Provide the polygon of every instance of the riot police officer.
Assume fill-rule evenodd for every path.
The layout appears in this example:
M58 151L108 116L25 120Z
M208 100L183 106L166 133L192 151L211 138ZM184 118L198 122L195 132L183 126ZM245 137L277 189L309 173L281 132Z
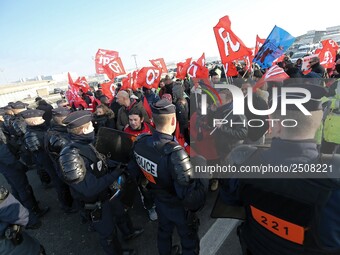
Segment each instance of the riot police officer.
M45 136L48 129L43 118L44 111L35 109L22 111L20 115L24 118L27 125L27 130L24 136L24 142L26 147L32 154L34 162L38 168L42 169L47 172L50 177L51 177L51 181L57 193L58 199L63 209L68 207L68 201L64 201L66 200L65 193L67 193L68 188L57 175L52 162L48 154L45 149Z
M28 168L33 165L33 157L29 150L27 150L24 144L24 135L26 132L26 127L27 125L24 120L21 113L28 109L27 108L28 104L19 101L9 104L9 106L12 107L12 110L16 117L12 121L12 126L10 130L11 132L11 139L10 143L17 145L18 154L20 155L20 159ZM51 181L49 174L44 169L37 166L37 172L43 187L47 188Z
M176 226L181 240L182 251L184 255L195 254L199 254L199 239L197 234L199 222L195 212L204 206L207 186L198 179L192 179L193 168L189 158L185 151L178 143L174 141L173 133L176 127L176 110L174 105L166 99L161 99L152 106L153 118L156 128L152 135L144 134L138 136L133 148L134 159L130 162L128 167L132 174L137 176L143 173L149 183L148 188L154 193L157 214L159 222L158 227L158 250L160 255L167 255L179 250L177 246L172 247L172 235L174 227Z
M29 218L29 214L26 208L22 206L18 200L16 200L14 196L4 187L0 187L0 254L18 254L44 255L45 253L44 247L40 245L39 241L27 234L22 228L28 224Z
M68 134L66 125L61 122L68 116L68 114L71 112L69 108L59 107L52 110L52 120L50 123L50 127L47 131L45 138L45 149L49 156L56 172L59 178L62 180L62 177L60 167L58 163L58 159L60 152L70 141L69 135ZM61 200L62 204L62 210L66 213L72 213L77 211L75 206L73 206L73 199L70 192L69 186L66 183L62 182L60 184L61 188L60 190L62 198Z
M123 174L123 169L119 165L115 167L109 167L106 158L96 150L92 144L94 141L94 129L91 121L92 117L91 112L81 110L69 114L62 122L66 124L72 143L62 149L60 153L59 161L64 181L68 183L71 189L72 194L75 199L79 200L92 221L94 229L100 236L100 243L104 250L108 254L135 254L135 251L130 249L122 249L120 242L116 234L116 229L115 224L123 220L124 216L118 217L117 212L115 211L118 199L113 197L113 193L110 187ZM126 239L134 238L141 234L144 230L135 230L131 228L127 234ZM127 225L129 223L123 222Z
M244 178L224 180L220 192L222 201L229 204L242 204L245 209L245 221L238 230L240 240L244 255L303 255L340 254L340 223L339 219L340 207L340 187L339 183L340 155L320 155L314 139L315 132L319 127L322 117L321 97L325 95L326 91L323 87L309 84L293 84L289 86L307 89L312 97L309 101L301 103L305 96L302 92L287 93L286 98L293 102L293 98L300 102L296 105L288 103L286 115L282 115L281 106L282 96L278 97L278 109L270 116L275 120L272 130L273 139L270 148L260 148L244 145L235 148L228 157L226 164L231 164L239 168L247 166L270 166L277 169L290 169L290 171L276 171L259 178L259 176L247 174ZM311 115L305 115L301 110L303 106ZM323 171L316 170L323 165ZM286 118L292 123L287 123ZM296 124L292 124L293 119Z
M49 207L40 207L36 199L32 188L30 184L26 175L26 168L22 162L17 159L8 145L8 139L0 128L0 173L3 174L6 180L11 187L13 195L29 210L29 222L26 227L33 229L39 228L42 224L38 218L43 216L49 209Z

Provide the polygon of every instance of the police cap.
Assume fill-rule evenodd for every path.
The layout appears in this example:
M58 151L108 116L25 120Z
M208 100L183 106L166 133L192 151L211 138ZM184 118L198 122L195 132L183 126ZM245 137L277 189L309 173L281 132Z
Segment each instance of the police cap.
M10 106L14 109L24 109L29 105L20 101L17 101L17 102L9 104L9 106Z
M168 100L163 98L161 99L155 103L151 105L151 109L154 114L171 114L176 113L176 109L174 104L173 104Z
M62 122L63 124L67 125L67 128L71 129L79 127L89 122L91 122L92 118L92 113L89 111L84 110L80 110L80 111L71 112Z
M69 115L71 111L69 111L71 110L65 107L57 107L59 108L52 109L52 116L62 117L67 116Z
M2 108L6 111L7 110L12 110L13 108L9 105L5 106Z
M327 92L325 88L319 85L309 84L302 84L304 83L296 84L293 83L285 85L281 88L302 88L305 89L309 91L311 95L311 99L307 102L301 104L309 111L313 111L322 110L322 102L321 98L325 96L326 96ZM287 92L285 98L290 99L299 99L304 98L307 96L303 93L297 92ZM286 107L287 110L300 111L300 109L294 104L287 104ZM281 108L282 93L281 93L279 93L278 98L278 102L277 109Z
M45 112L45 111L37 109L28 109L30 110L26 110L20 113L21 116L25 119L37 117L42 117Z

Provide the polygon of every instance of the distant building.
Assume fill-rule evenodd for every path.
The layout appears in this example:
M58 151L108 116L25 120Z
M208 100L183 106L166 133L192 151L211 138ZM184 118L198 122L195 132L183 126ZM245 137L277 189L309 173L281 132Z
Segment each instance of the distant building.
M307 33L303 35L296 37L294 44L290 47L288 51L292 51L293 52L298 51L301 46L307 45L311 45L316 44L323 40L329 39L333 39L335 41L339 44L340 42L340 26L332 26L334 27L329 27L324 30L319 31L315 30L313 30L307 31Z
M322 38L322 40L331 39L335 41L339 44L340 42L340 26L332 26L334 27L330 27L326 28L326 33Z
M62 72L64 73L55 74L51 75L53 81L60 82L68 81L68 72ZM74 72L70 72L70 74L73 80L77 79L78 78L78 74Z

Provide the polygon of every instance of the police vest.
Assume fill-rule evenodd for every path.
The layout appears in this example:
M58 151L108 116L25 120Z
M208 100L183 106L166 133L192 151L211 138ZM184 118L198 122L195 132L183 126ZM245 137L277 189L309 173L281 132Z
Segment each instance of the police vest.
M105 156L97 151L95 147L91 144L83 144L72 142L71 146L79 149L79 154L83 157L87 159L89 161L92 172L97 178L104 176L108 171L108 167Z
M322 254L333 255L340 254L340 248L335 250L322 246L320 238L320 216L321 210L328 201L333 191L340 188L338 180L324 179L240 179L239 194L244 204L246 212L246 220L240 229L240 239L254 255L318 255ZM325 155L316 160L321 163L333 164L334 169L340 169L340 157L331 158L331 155ZM255 165L264 160L259 154L264 148L258 148L243 165Z
M172 170L168 168L168 163L169 157L164 153L163 149L166 143L160 144L155 144L153 143L151 135L147 134L141 134L135 142L133 151L135 159L137 163L143 174L148 181L151 188L156 194L165 193L161 195L168 196L176 196L173 184Z

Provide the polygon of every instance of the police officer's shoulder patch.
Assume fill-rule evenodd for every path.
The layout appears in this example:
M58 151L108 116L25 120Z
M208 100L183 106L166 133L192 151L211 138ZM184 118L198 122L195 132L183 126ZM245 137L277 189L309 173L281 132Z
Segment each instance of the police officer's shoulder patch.
M241 145L239 146L238 146L231 151L227 159L229 164L234 165L234 164L239 165L247 161L258 149L259 148L254 146L248 145Z

